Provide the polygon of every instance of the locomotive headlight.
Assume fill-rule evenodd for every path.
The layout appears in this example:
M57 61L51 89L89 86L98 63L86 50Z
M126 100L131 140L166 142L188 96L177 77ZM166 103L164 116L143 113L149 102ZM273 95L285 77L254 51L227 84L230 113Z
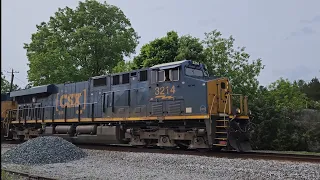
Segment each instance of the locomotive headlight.
M242 113L241 112L241 111L238 107L236 110L237 115L238 114Z

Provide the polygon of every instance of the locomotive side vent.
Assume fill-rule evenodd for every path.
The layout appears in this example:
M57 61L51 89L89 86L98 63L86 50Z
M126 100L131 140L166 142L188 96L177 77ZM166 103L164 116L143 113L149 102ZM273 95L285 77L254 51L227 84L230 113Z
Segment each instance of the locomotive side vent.
M154 102L156 103L152 103L152 115L157 116L162 116L163 114L163 102Z
M168 114L171 115L180 115L181 111L182 111L181 106L181 101L175 101L171 102L168 106Z

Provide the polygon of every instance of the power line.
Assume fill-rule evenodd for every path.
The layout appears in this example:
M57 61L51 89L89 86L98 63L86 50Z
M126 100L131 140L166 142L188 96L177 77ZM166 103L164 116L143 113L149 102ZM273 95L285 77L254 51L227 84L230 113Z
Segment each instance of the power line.
M24 84L27 85L29 83L26 83L26 82L22 80L17 77L15 77L15 78Z
M7 71L7 73L11 73L11 79L10 88L10 92L12 92L13 86L14 73L20 73L18 71L14 71L12 67L12 69L11 72Z

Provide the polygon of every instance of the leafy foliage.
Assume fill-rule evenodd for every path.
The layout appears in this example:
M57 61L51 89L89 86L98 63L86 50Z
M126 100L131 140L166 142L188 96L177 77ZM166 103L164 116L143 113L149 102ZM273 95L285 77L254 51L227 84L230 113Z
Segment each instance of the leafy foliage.
M3 76L3 72L1 72L1 93L5 93L10 92L10 82L6 80L4 74ZM19 86L15 84L13 84L13 91L18 90L19 88Z
M118 62L117 66L114 67L112 71L114 73L118 73L132 71L130 70L134 69L134 63L130 61L126 62L125 61L122 61Z
M301 88L302 88L302 91L306 94L308 98L315 101L319 101L320 99L320 83L319 79L315 77L316 78L314 78L308 83L306 83L304 82ZM302 81L303 82L301 79L300 82Z
M204 49L202 44L200 41L200 39L193 37L189 35L184 35L186 36L181 36L179 39L179 46L176 57L175 58L176 61L185 60L183 59L191 60L204 63L206 59L205 55L203 51Z
M316 109L320 110L320 84L319 79L315 77L309 82L308 83L302 80L296 81L294 82L297 83L301 91L306 94L306 95L308 99L307 107L309 108Z
M290 111L295 110L300 110L304 108L306 103L306 98L304 94L300 91L299 87L296 83L292 83L289 81L281 78L275 82L270 85L269 86L269 101L274 103L276 110L280 111L281 110L286 110Z
M173 31L169 32L168 32L166 37L164 37L156 39L148 44L143 45L138 56L134 58L134 62L137 68L148 67L158 64L175 61L175 57L177 56L179 38L177 33Z
M234 46L235 39L231 36L227 39L222 37L222 35L219 31L215 30L205 34L205 38L203 42L205 48L204 52L206 59L205 63L209 72L209 74L217 76L228 77L232 84L233 92L238 93L249 95L254 95L258 88L259 84L257 78L264 67L260 58L249 63L250 54L246 53L244 47L239 47L235 49Z
M50 17L49 22L43 22L37 26L37 32L32 35L32 42L23 46L27 51L29 63L28 79L34 85L40 85L54 83L62 83L68 81L79 81L86 80L90 77L111 72L118 62L123 61L124 56L128 56L135 51L139 37L132 27L130 22L119 8L103 2L103 4L93 0L88 0L79 3L78 7L74 10L68 7L60 9L56 12L54 17Z
M154 40L149 43L144 45L141 49L140 54L134 58L135 68L149 67L158 64L177 61L185 59L188 59L196 61L203 62L205 58L203 52L203 47L198 38L195 38L191 36L185 36L179 37L176 31L171 31L167 33L167 36L160 38Z
M305 150L320 151L320 141L316 127L318 130L320 123L320 112L314 111L308 111L308 113L304 110L307 100L308 100L306 96L299 87L299 83L295 82L292 83L287 80L279 79L267 88L261 86L257 93L257 97L251 102L250 107L253 113L254 119L253 121L257 126L256 130L252 136L252 141L256 149L286 150Z

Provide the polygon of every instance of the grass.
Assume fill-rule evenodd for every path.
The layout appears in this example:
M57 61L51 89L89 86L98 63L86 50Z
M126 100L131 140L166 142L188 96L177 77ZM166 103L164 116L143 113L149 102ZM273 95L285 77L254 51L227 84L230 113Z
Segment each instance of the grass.
M11 173L5 172L3 169L1 172L1 180L16 180L21 179L19 176L10 174Z
M256 150L259 152L267 152L276 153L285 154L289 154L304 155L309 155L320 156L320 152L316 152L300 151L283 151L267 150Z
M314 152L300 151L281 151L284 153L290 154L294 154L309 155L313 155L320 156L320 153L318 152Z

